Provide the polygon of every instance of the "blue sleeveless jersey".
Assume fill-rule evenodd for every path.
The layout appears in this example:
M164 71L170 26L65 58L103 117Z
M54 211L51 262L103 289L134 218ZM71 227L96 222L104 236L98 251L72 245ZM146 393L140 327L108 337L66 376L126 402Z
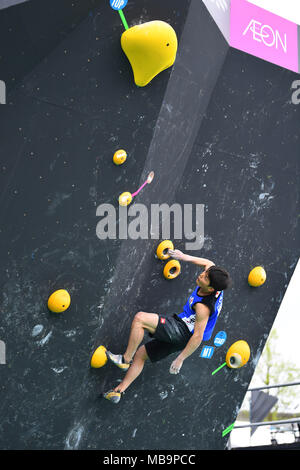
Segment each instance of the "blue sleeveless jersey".
M199 296L197 293L199 288L198 285L190 296L186 304L185 305L182 313L178 315L185 323L192 334L194 331L194 325L195 321L196 313L192 307L197 303L201 303L204 296ZM223 301L223 291L219 291L215 293L216 300L214 309L211 313L208 320L203 336L203 341L208 341L211 337L213 330L222 307Z

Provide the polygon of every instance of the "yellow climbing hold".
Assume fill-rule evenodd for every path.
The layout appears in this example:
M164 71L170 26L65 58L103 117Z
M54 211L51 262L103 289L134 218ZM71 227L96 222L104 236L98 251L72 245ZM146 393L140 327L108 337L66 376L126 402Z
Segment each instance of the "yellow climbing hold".
M91 359L91 367L96 368L98 368L103 367L106 363L107 362L106 349L105 347L101 345L95 351Z
M125 150L121 149L115 152L113 157L113 161L116 165L120 165L124 163L125 162L127 158L127 154Z
M123 192L119 197L119 205L124 207L129 205L132 201L132 194L129 192Z
M228 350L226 356L226 363L228 367L233 368L239 368L245 365L248 361L250 357L250 348L247 342L243 340L239 340L231 345L231 346Z
M172 66L175 62L178 44L176 33L172 27L167 22L156 20L139 25L134 26L126 30L121 37L121 46L129 61L132 67L136 85L141 87L145 86L157 75L164 70Z
M173 259L166 263L166 264L163 270L163 274L166 279L171 280L169 279L174 279L179 276L179 275L181 271L181 266L178 260Z
M262 266L258 266L251 270L248 277L248 282L250 286L254 287L258 287L262 285L263 285L266 280L266 273L263 267Z
M169 258L171 256L167 253L169 249L174 250L174 245L172 241L168 240L163 240L158 246L156 252L158 258L162 260L165 260Z
M56 291L49 297L48 302L48 306L49 310L55 313L60 313L65 311L70 305L71 300L69 294L66 290L62 289L61 289Z

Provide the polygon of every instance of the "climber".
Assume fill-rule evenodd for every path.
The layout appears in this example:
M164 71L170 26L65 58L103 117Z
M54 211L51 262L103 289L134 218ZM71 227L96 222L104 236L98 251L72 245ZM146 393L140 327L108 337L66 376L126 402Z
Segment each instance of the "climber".
M125 391L135 379L139 376L143 369L146 360L150 359L151 362L156 362L175 352L181 351L171 365L170 374L178 374L186 358L196 351L202 340L208 341L211 336L223 303L223 291L231 285L231 280L227 271L206 259L188 255L176 249L168 251L171 257L184 262L190 262L205 269L198 276L196 280L196 287L189 297L183 309L182 313L169 316L150 313L140 311L136 314L132 323L128 345L124 354L115 355L106 350L107 358L127 374L121 383L113 389L103 394L105 398L117 405ZM153 339L140 347L143 340L145 330Z

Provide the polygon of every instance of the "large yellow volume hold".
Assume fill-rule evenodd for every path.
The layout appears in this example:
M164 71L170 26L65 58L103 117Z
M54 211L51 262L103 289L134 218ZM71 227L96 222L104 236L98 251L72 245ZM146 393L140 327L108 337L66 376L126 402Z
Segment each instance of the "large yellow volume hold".
M135 85L142 87L146 86L154 77L164 70L170 67L174 64L176 58L178 43L176 33L172 27L167 22L156 20L139 25L134 26L126 30L121 37L121 46L129 61L133 70Z

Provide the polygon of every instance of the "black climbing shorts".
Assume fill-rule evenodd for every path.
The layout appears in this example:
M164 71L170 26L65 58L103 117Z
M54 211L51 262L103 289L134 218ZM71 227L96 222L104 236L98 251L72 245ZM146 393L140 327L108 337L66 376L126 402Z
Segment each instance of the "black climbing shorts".
M156 362L175 352L183 350L192 335L183 321L175 314L170 317L159 315L159 322L154 334L150 334L154 339L146 343L145 346L147 354L151 362Z

